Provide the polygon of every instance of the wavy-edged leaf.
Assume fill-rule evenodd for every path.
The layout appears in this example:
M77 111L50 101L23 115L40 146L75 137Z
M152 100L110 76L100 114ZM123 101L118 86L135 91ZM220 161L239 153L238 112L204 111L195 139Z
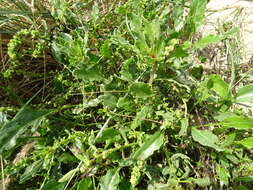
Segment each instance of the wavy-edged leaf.
M100 183L100 188L101 186L100 190L118 190L118 188L120 181L120 177L118 171L118 169L111 169L107 171L106 175L102 177Z
M31 125L50 113L49 111L39 110L34 110L26 106L24 106L11 121L7 122L0 130L0 154L3 150L12 148L16 145L16 141L19 136L25 131L27 127Z
M130 87L129 90L131 94L139 98L146 98L152 95L152 91L149 85L145 83L141 82L135 82L137 83L133 83Z
M218 137L210 131L206 130L199 130L195 128L192 128L191 133L194 140L195 141L201 144L201 145L210 147L216 149L218 151L222 151L222 147L221 149L216 143L220 142L219 141Z
M154 134L148 139L144 142L142 146L135 152L133 153L132 158L134 160L144 160L146 159L154 153L154 151L158 150L163 145L164 141L164 133L160 131L159 131Z
M88 65L83 66L82 68L75 71L74 73L76 77L85 81L99 81L103 79L103 77L100 65L96 64L98 65L92 65L86 66Z

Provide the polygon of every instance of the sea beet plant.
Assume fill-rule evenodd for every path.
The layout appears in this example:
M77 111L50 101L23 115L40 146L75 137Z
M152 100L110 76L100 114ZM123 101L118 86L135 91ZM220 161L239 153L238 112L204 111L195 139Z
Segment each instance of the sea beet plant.
M34 30L26 28L14 35L8 46L9 59L8 66L0 77L11 82L20 78L29 76L24 69L28 55L33 58L46 54L55 60L56 68L49 71L51 76L50 80L37 80L44 86L30 97L19 97L26 104L4 106L0 106L0 148L2 173L0 185L2 189L79 190L123 190L146 189L150 190L187 189L251 189L253 181L252 151L253 145L252 126L253 120L245 110L253 98L253 86L249 84L237 87L241 80L234 77L230 81L217 74L206 74L203 68L206 59L199 57L199 52L209 45L231 40L238 31L235 27L218 34L196 38L197 29L204 22L207 0L194 0L190 1L134 0L113 2L107 1L103 3L94 1L72 1L50 0L45 7L52 12L46 27L54 20L54 28L47 27ZM11 88L13 93L18 97L18 92ZM42 99L35 98L44 94ZM46 58L41 64L46 63ZM51 93L45 96L45 92ZM44 90L50 88L49 92Z

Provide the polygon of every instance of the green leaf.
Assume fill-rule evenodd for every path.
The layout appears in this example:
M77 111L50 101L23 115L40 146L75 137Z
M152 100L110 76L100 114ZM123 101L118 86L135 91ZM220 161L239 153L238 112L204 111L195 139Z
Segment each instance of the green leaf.
M121 75L121 79L128 81L133 81L137 76L137 67L135 63L133 58L130 58L125 61L124 62L121 69L120 73Z
M131 129L135 130L138 126L140 126L142 122L147 116L147 115L153 111L151 106L145 106L140 110L142 111L137 112L136 116L132 122L131 125Z
M221 167L221 166L217 164L216 167L216 171L219 177L221 186L225 185L227 186L229 182L228 179L229 181L229 175L230 177L228 170L223 167Z
M240 144L246 147L247 148L253 148L253 137L247 137L249 138L244 138L244 139L240 141L236 141L235 143Z
M91 178L86 178L84 179L83 179L78 183L77 190L93 190L92 182Z
M199 130L195 128L192 128L192 129L191 133L193 138L195 141L200 143L201 145L210 147L216 149L218 151L222 151L222 149L215 143L218 143L219 140L217 136L212 133L211 131L205 130Z
M7 123L8 119L7 121L7 115L5 113L1 112L0 113L0 126L3 125L6 123ZM1 128L2 127L0 127L0 128Z
M130 87L129 90L132 95L137 97L140 98L146 98L151 96L152 95L152 91L149 85L145 83L141 82L135 82L137 83L133 83Z
M181 121L181 128L179 132L179 136L183 136L187 135L187 131L189 124L188 118L183 118Z
M240 185L238 188L238 190L251 190L249 189L245 186L244 185Z
M200 178L194 179L194 181L198 186L203 187L209 186L211 183L209 177L203 177L205 178Z
M131 102L128 98L124 97L120 97L118 100L117 105L117 107L122 108L128 111L132 111L133 109L133 102Z
M36 176L37 172L39 172L42 167L43 163L43 161L41 160L37 160L39 161L35 161L32 165L28 165L28 166L25 171L21 176L20 178L20 182L21 184L35 176Z
M132 154L132 159L135 160L144 160L146 159L154 153L154 151L158 150L163 145L164 141L164 136L163 132L159 131L154 134L147 140L143 143L143 144L137 151Z
M190 5L190 10L188 16L187 14L186 24L184 30L185 30L188 37L192 35L203 22L205 17L205 13L207 2L207 0L193 0Z
M95 2L92 8L91 14L92 22L95 23L96 23L97 19L98 21L99 15L99 7L97 3L98 2Z
M60 183L54 180L50 180L50 181L43 185L40 189L43 190L64 190L65 183Z
M184 17L184 0L178 0L174 6L173 5L172 14L173 16L172 17L174 25L174 28L176 32L179 32L182 28L184 25L185 20Z
M252 183L253 181L253 176L239 176L241 177L237 177L235 180L235 181L248 183Z
M74 176L79 169L80 168L76 168L71 170L58 180L59 183L66 182L73 176Z
M12 148L16 145L16 141L20 136L27 128L27 127L32 125L42 118L50 113L49 111L38 110L34 110L26 106L23 106L13 119L5 124L0 130L0 153L2 153L4 149L8 149Z
M111 52L110 47L109 40L106 40L101 47L100 50L101 55L105 57L106 58L111 58Z
M205 36L199 40L194 44L195 48L200 49L204 48L209 45L215 43L216 43L223 39L223 37L216 35L211 34L206 36Z
M249 129L253 128L253 118L251 118L240 116L232 116L234 117L230 117L225 119L221 122L219 123L224 127L228 128L243 129Z
M156 45L155 44L158 39L159 41L160 35L161 37L160 30L160 24L159 20L158 20L155 19L150 22L146 23L145 28L145 33L147 37L147 38L149 41L150 46Z
M91 81L89 82L95 81L99 81L103 79L102 72L101 73L101 68L98 64L96 65L87 65L81 66L83 67L74 71L74 75L79 79L81 79L85 81Z
M229 94L229 85L225 82L224 81L221 77L222 76L216 75L212 75L209 82L212 90L214 90L220 97L224 98L228 98Z
M103 100L104 107L105 106L111 108L115 108L117 105L117 101L118 101L117 97L109 93L108 94L100 96L99 99Z
M100 190L118 190L118 188L120 181L120 177L118 171L118 169L111 169L107 171L106 175L102 177L100 183L100 188L101 186Z
M107 140L116 140L116 137L119 137L120 134L118 130L112 128L108 128L106 129L102 132L101 136L98 137L96 141L97 142L105 142Z
M120 183L119 186L119 190L133 190L133 189L130 182L125 178L122 178Z
M236 136L236 133L231 133L233 134L228 134L230 135L226 136L224 141L220 143L222 147L226 147L231 145L234 141Z
M238 103L242 103L249 102L253 100L253 85L246 85L248 86L244 86L239 89L236 95L236 99L235 102Z
M195 48L200 49L204 48L209 45L212 44L218 43L219 41L223 40L232 35L236 33L237 31L238 33L238 29L236 28L232 28L232 29L220 35L215 35L211 34L203 37L194 44Z

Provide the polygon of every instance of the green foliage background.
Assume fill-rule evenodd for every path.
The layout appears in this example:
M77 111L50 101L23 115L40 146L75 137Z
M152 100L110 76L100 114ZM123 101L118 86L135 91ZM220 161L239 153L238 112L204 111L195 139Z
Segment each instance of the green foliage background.
M238 32L237 28L227 28L219 34L196 38L196 31L204 23L207 0L178 1L168 0L153 0L103 1L75 1L49 0L44 3L37 1L27 2L23 0L16 1L4 0L0 12L0 32L12 36L6 48L9 57L0 75L2 94L7 97L0 107L0 149L2 173L1 177L2 189L79 190L118 190L145 189L152 190L175 189L252 189L253 173L252 157L253 139L252 134L253 122L250 114L244 110L253 99L253 86L239 76L235 65L231 65L228 79L218 74L209 74L204 71L205 59L199 53L211 44L232 42ZM23 93L17 90L20 85L22 80Z

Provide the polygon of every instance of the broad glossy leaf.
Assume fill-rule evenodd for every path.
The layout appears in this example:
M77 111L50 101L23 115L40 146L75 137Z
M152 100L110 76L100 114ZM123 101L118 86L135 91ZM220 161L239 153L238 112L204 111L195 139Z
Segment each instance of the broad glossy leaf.
M253 85L246 85L248 86L244 86L239 89L236 95L236 99L235 101L236 103L240 103L249 102L253 100Z
M36 176L37 172L39 172L42 167L43 163L43 161L41 160L39 160L35 162L31 165L28 165L28 166L25 171L21 176L20 178L20 182L21 184L35 176Z
M194 140L204 146L206 146L216 149L218 151L222 151L222 150L216 143L220 142L219 141L218 137L210 131L206 130L199 130L195 128L192 128L192 129L191 133Z
M246 147L247 148L253 148L253 137L247 137L249 138L244 138L244 139L240 141L236 141L235 143L240 144Z
M163 132L159 131L154 134L148 139L144 142L142 146L135 152L133 153L132 158L134 160L144 160L146 159L154 153L154 151L158 150L163 145L164 141L164 136Z
M118 190L118 188L120 181L120 177L117 169L111 169L107 171L106 175L102 177L100 183L100 188L101 186L100 190Z
M0 130L0 153L5 149L9 149L14 147L16 145L16 141L19 136L25 131L27 127L32 125L45 116L51 112L47 111L39 110L34 110L28 107L24 106L11 121L7 122Z
M92 182L91 178L86 178L84 179L83 179L78 183L77 190L93 190Z
M220 124L224 127L228 128L243 129L249 129L253 128L253 118L251 118L240 116L233 116L235 117L230 117L223 120Z
M141 82L135 82L137 83L133 83L130 87L129 90L131 94L139 98L146 98L152 95L152 91L149 85L145 83Z

